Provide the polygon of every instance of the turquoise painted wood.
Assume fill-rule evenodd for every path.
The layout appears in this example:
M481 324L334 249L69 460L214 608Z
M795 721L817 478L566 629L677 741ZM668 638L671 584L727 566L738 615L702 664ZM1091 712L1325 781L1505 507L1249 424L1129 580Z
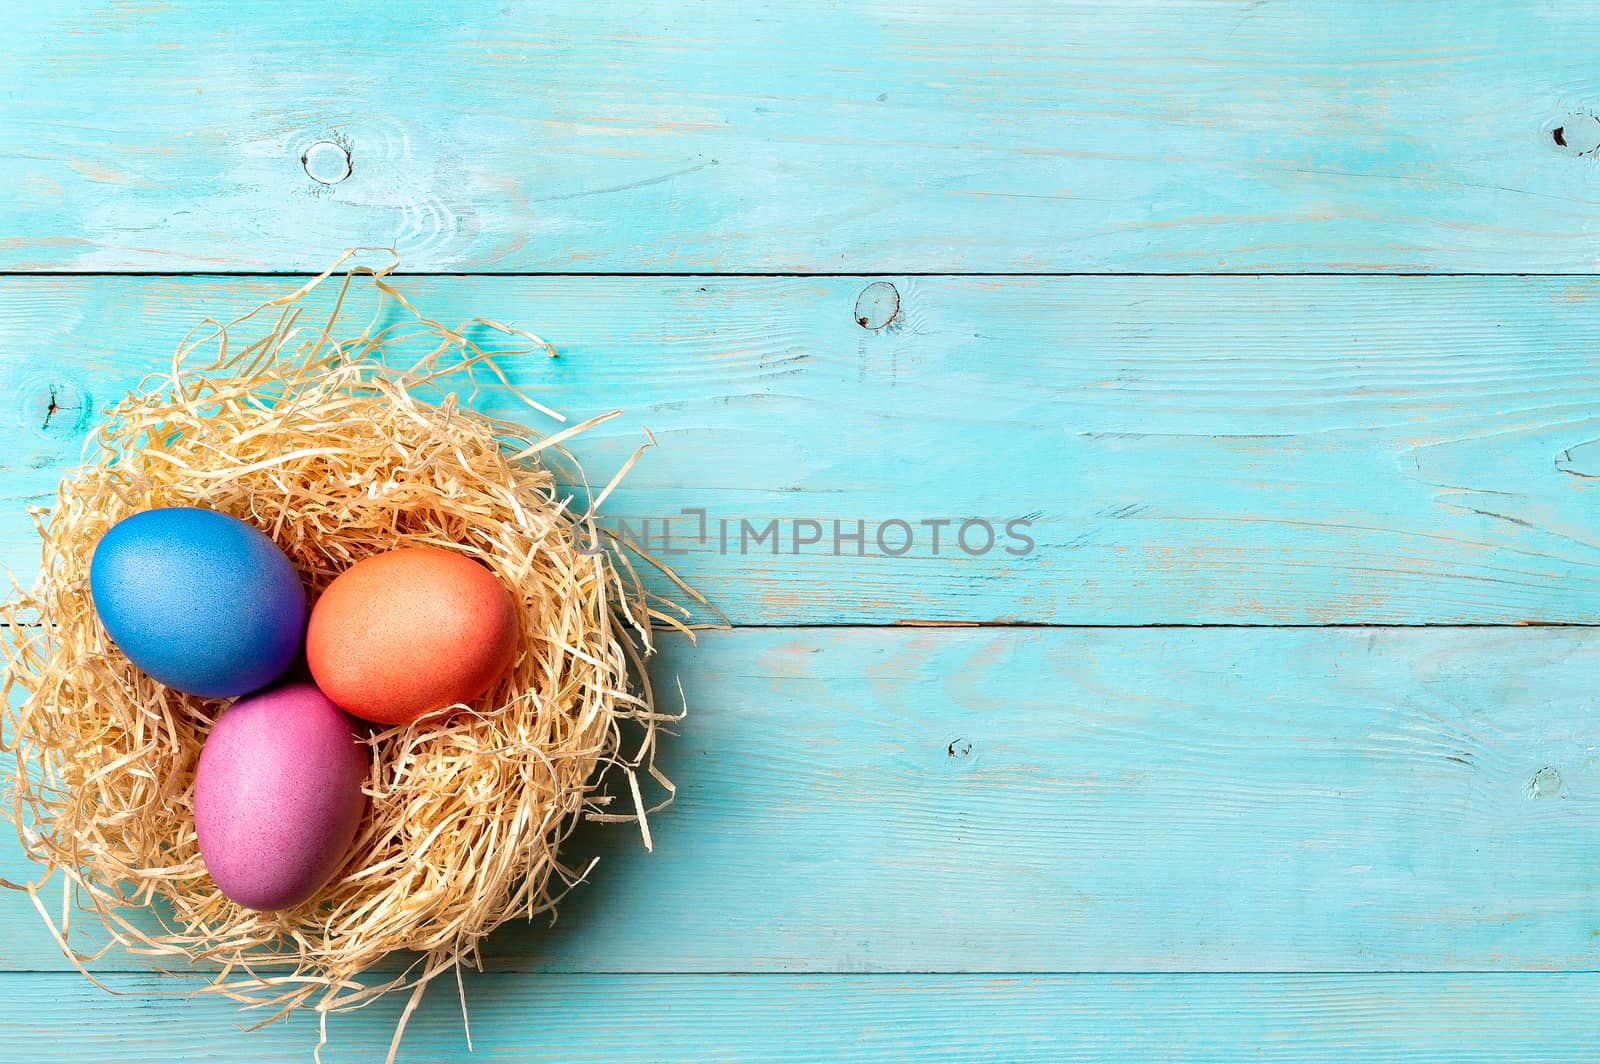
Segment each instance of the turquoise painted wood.
M1600 973L1426 976L876 976L469 976L466 984L474 1053L464 1053L460 1011L453 987L431 996L411 1020L401 1061L569 1062L576 1064L847 1061L880 1064L1151 1061L1388 1064L1504 1064L1564 1064L1591 1059L1600 1031ZM243 1064L307 1060L318 1036L314 1020L301 1017L245 1034L234 1026L254 1020L227 1003L141 996L187 989L187 981L118 976L109 985L130 997L113 997L72 976L1 977L0 1043L15 1061L70 1060L163 1064L176 1060L222 1059ZM363 1064L380 1059L402 1003L382 1002L359 1013L330 1018L325 1064Z
M315 3L145 4L82 1L9 5L0 128L0 267L22 270L317 270L347 244L394 243L410 269L456 271L988 271L1592 271L1600 232L1599 21L1589 0L1349 3L1345 0L1030 0L822 5L806 0L568 4L459 0L405 6Z
M563 352L510 365L513 380L578 419L624 408L575 445L602 484L652 429L661 446L645 456L606 508L658 551L670 527L672 562L738 623L885 623L921 619L1083 624L1592 623L1600 617L1600 541L1593 518L1600 495L1600 285L1589 279L1469 278L436 278L402 284L430 312L451 321L485 313L540 331ZM7 504L0 508L0 561L29 577L36 539L24 505L46 503L97 409L156 369L204 314L228 315L290 288L285 280L98 278L0 280L0 468ZM976 557L954 543L961 521L991 520L998 545ZM475 402L512 415L519 409L486 376ZM1030 516L1034 550L1005 535L1004 522ZM864 521L865 543L833 542L834 521L845 536ZM926 521L948 520L936 557ZM899 306L862 296L892 283ZM893 310L894 318L874 331L856 320ZM895 558L904 536L890 521L907 521L913 548Z
M683 679L691 714L663 756L682 798L654 821L655 854L624 827L588 827L572 845L603 860L554 927L505 927L467 981L477 1059L511 1061L1575 1061L1594 1057L1600 962L1600 714L1597 709L1600 272L1600 18L1586 0L1346 3L1335 0L1068 0L562 4L70 3L7 10L0 38L0 527L0 562L28 578L35 565L25 506L44 503L103 406L157 367L202 312L225 316L294 282L214 274L319 270L352 243L398 249L413 297L446 319L483 313L544 332L563 355L515 362L512 377L576 418L626 408L577 444L592 473L609 473L651 428L660 442L608 504L613 519L676 516L673 563L725 609L736 629L665 641L657 680ZM307 1060L316 1030L306 1016L244 1034L248 1015L115 953L93 965L118 997L71 972L22 895L0 891L0 1061ZM1030 517L1027 555L912 552L892 558L870 538L877 523ZM414 1017L401 1061L462 1060L465 1040L447 984ZM402 1001L334 1018L326 1061L381 1060ZM797 526L868 523L864 555L790 549ZM687 542L684 506L733 522L734 549ZM740 520L780 523L780 548L737 549ZM0 835L0 878L36 873ZM474 402L507 413L507 394L485 385Z
M487 947L493 968L566 972L1113 972L1574 970L1600 968L1600 694L1600 644L1587 629L1195 629L787 629L705 632L698 647L674 639L656 668L659 688L682 679L692 712L661 761L682 798L652 824L656 852L647 855L629 828L609 826L582 840L603 862L554 927L505 927ZM65 967L22 895L0 894L0 964L11 970ZM26 874L8 844L0 876ZM103 967L142 970L143 961L114 957Z

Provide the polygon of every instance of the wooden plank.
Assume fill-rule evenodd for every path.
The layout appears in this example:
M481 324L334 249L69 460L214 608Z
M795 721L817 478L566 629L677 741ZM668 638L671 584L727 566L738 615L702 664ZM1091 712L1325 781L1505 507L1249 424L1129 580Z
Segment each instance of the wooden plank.
M590 884L571 897L556 926L509 925L488 944L496 969L631 972L1391 971L1597 968L1600 964L1594 886L1600 876L1600 727L1594 706L1600 643L1579 629L876 629L769 629L706 633L698 648L673 640L656 665L663 687L682 677L692 712L663 760L682 797L653 822L654 854L628 828L600 827L574 846L572 857L603 856ZM0 962L12 970L63 966L23 896L0 893ZM10 842L0 876L27 875ZM143 961L112 957L106 967L139 968Z
M1593 148L1600 140L1599 23L1589 0L1475 4L1406 0L1354 6L1335 0L1075 0L819 5L806 0L486 5L450 0L405 13L363 5L250 4L238 19L217 19L213 5L76 2L12 6L5 35L7 75L0 113L0 267L18 270L316 270L348 244L395 244L410 269L456 271L1560 271L1593 270L1600 215Z
M1059 1062L1307 1062L1336 1060L1350 1064L1561 1063L1589 1059L1600 1032L1600 974L1379 976L1013 976L750 977L746 976L469 976L466 982L474 1061L659 1062L813 1062L821 1060L892 1064ZM74 975L0 978L0 1036L14 1060L116 1060L128 1063L217 1058L248 1064L308 1059L318 1036L314 1018L301 1016L249 1033L237 1028L260 1017L210 999L111 997ZM407 1062L466 1059L459 1006L452 988L435 990L410 1022L398 1059ZM381 1060L402 1003L384 1002L359 1012L330 1018L324 1064ZM189 982L118 976L109 983L119 994L179 993Z
M432 278L403 285L429 311L452 321L483 313L539 330L564 352L511 365L513 379L577 419L622 407L628 414L579 438L577 450L602 484L652 428L662 445L643 459L607 508L614 520L650 518L653 550L670 518L672 562L740 624L885 623L916 619L1102 624L1600 622L1600 547L1594 495L1600 476L1597 280L1506 278L898 278L890 279ZM25 504L46 503L98 409L165 362L179 339L206 313L224 317L291 287L287 280L95 278L0 278L0 561L29 579L36 547ZM998 543L975 557L952 542L961 521L990 520ZM1032 552L1013 557L1003 523L1031 514ZM476 402L501 414L519 409L487 379ZM864 521L866 542L833 541L834 521L845 537ZM935 557L928 521L949 520ZM704 543L685 508L708 511ZM776 519L781 540L756 538Z

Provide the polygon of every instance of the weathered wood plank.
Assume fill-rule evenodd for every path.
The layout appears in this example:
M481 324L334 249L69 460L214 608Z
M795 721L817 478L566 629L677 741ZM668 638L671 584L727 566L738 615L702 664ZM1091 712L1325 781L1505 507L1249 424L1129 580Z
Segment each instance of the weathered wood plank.
M1306 971L1585 969L1600 967L1600 754L1594 677L1600 674L1600 642L1581 629L875 629L706 632L698 648L671 640L655 671L665 689L681 674L692 712L663 761L682 797L653 823L656 851L646 856L634 833L611 825L587 836L571 855L603 854L591 883L573 895L555 927L510 925L491 939L489 963L500 970L721 972ZM23 896L0 893L0 963L10 970L63 966ZM0 876L28 874L8 842ZM137 968L143 961L112 957L106 967Z
M452 0L395 12L367 5L246 3L222 20L210 4L145 5L82 0L11 6L5 36L7 70L0 114L0 268L26 270L318 269L347 244L395 244L410 269L460 271L1591 271L1600 224L1594 144L1600 143L1600 25L1588 0L1479 4L1405 0L1353 6L1340 0L1172 0L834 5L788 0L561 5Z
M659 440L607 507L613 519L652 517L651 546L660 550L661 521L671 518L673 563L740 623L883 623L919 619L1111 624L1186 623L1488 623L1600 621L1599 438L1600 280L1512 278L1085 278L413 279L403 287L429 311L452 321L482 312L541 331L564 352L512 365L513 380L579 419L622 406L628 414L581 437L576 448L602 483L652 428ZM166 360L179 338L206 313L224 317L290 287L286 280L95 278L0 278L0 561L28 577L36 548L25 504L47 502L95 412ZM971 557L953 542L961 521L990 519L1000 537L989 553ZM1031 514L1033 551L1013 557L1003 522ZM487 410L515 412L507 394L486 379L476 401ZM916 536L908 554L887 557L874 538L881 526L890 551L902 545L898 519ZM865 521L866 543L833 542L834 521L846 537ZM937 557L925 521L947 520ZM710 516L706 542L697 535L696 506ZM756 539L776 519L781 541Z
M1560 1064L1589 1059L1600 1033L1600 973L1384 976L876 976L469 976L467 983L474 1061L652 1062L813 1062L821 1060L892 1064L1063 1062L1345 1062L1349 1064L1503 1064ZM314 1018L302 1016L249 1033L237 1028L259 1017L210 999L112 997L70 974L0 978L0 1040L9 1059L147 1062L219 1058L246 1064L308 1059L318 1036ZM459 1007L453 987L436 990L411 1021L398 1058L401 1063L466 1059ZM324 1064L380 1060L388 1044L401 1002L386 1002L330 1021ZM182 991L188 982L116 976L111 988L129 995Z

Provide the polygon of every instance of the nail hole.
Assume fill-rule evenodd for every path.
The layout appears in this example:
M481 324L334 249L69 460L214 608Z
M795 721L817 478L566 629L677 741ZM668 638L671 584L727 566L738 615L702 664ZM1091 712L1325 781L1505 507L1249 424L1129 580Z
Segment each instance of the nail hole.
M883 281L871 283L861 292L855 306L855 321L862 328L874 331L881 330L895 320L900 310L900 295L893 284Z
M352 174L351 154L343 145L331 140L321 140L309 146L303 154L301 161L306 173L315 181L324 185L333 185L343 181Z

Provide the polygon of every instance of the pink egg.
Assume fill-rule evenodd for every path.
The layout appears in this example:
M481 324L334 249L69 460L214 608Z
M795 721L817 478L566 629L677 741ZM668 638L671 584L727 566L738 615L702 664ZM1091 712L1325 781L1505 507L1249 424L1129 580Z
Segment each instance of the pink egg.
M229 899L259 911L289 908L311 898L343 864L367 805L361 787L368 770L368 753L352 721L312 684L292 684L237 701L221 715L204 743L195 778L194 811L200 853L213 880Z

